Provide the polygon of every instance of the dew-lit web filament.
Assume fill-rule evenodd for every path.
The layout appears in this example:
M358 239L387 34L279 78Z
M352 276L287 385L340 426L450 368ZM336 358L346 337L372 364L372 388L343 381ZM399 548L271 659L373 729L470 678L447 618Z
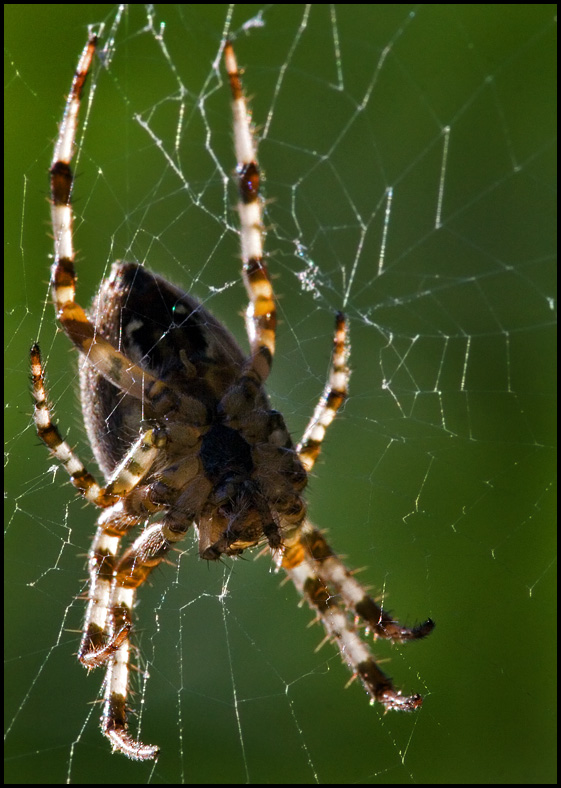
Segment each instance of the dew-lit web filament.
M449 146L450 130L450 126L445 126L443 130L443 148L439 182L437 206L435 221L435 228L438 229L441 227L441 217L444 193L444 188L448 155Z

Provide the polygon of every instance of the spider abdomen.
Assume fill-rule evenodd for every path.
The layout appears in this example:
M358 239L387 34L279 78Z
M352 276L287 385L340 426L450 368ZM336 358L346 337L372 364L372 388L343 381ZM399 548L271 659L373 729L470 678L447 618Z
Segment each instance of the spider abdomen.
M89 313L99 334L141 368L183 396L191 397L203 405L210 414L214 413L224 393L238 377L246 359L230 332L196 299L138 264L119 262L112 266L110 276L103 281ZM149 419L167 419L168 413L156 413L149 402L141 401L115 386L90 365L82 361L80 365L81 399L85 425L96 459L107 479L141 433L143 421Z

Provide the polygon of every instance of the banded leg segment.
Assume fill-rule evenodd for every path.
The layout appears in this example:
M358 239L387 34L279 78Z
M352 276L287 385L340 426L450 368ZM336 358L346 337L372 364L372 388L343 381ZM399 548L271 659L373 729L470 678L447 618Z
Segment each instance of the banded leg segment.
M92 648L82 661L90 668L103 664L106 668L104 688L104 708L101 720L102 733L111 741L113 749L135 760L149 760L157 757L160 748L134 739L129 732L127 717L131 646L129 637L133 624L133 613L137 590L177 543L181 541L192 524L180 505L173 511L169 509L163 520L148 527L118 559L116 546L111 554L96 555L97 540L102 530L99 546L110 544L113 535L122 532L140 521L140 516L126 515L123 502L104 511L98 521L99 529L91 555L92 589L90 604L91 620L87 620L85 639L92 643L91 626L97 623L98 631L103 629L100 647ZM155 484L136 488L128 497L127 504L133 499L132 507L146 516L168 508L167 500L177 500L180 487L195 479L201 463L189 456L184 462L176 464L172 473L159 475ZM101 567L95 565L102 558Z
M105 660L107 647L107 611L110 606L112 579L121 538L131 528L143 521L149 514L162 508L150 501L150 487L139 487L140 483L150 470L159 452L163 450L167 442L166 431L160 428L146 430L131 447L113 474L106 487L101 487L64 439L52 419L47 397L44 374L39 346L35 344L31 350L32 390L35 401L34 418L38 436L69 474L72 483L87 500L104 510L98 520L98 527L88 557L90 582L84 632L78 654L80 661L87 667L94 667ZM112 646L113 651L128 632L124 631ZM126 508L120 498L135 490L135 494L128 497Z
M120 559L114 573L111 594L112 605L108 615L109 625L109 639L116 647L107 661L107 673L105 683L104 704L101 726L103 734L109 738L114 749L135 760L149 760L157 757L160 749L156 746L143 744L132 737L128 730L127 711L127 699L129 695L130 652L131 647L128 635L132 626L132 616L137 590L147 579L149 575L165 558L168 552L183 539L192 523L187 521L180 524L164 520L147 528Z
M421 695L404 696L378 666L369 646L360 636L356 621L361 618L373 632L375 637L381 637L399 642L423 638L434 629L434 623L429 619L418 627L408 628L397 623L378 606L335 555L320 532L306 520L304 524L292 537L287 538L283 555L278 562L292 580L298 591L316 613L324 628L328 639L336 643L344 660L354 675L359 677L372 700L380 702L388 709L409 711L418 708L422 703Z
M430 619L411 628L401 625L379 606L336 555L321 532L306 520L299 532L297 545L303 550L304 558L313 560L314 572L324 585L334 590L340 597L345 607L351 614L363 620L376 638L381 638L400 643L423 638L429 634L434 627L434 622Z
M87 667L92 668L104 664L128 636L132 625L130 617L117 626L112 611L114 604L115 575L118 570L117 558L121 539L129 530L145 521L147 517L165 508L165 504L154 501L153 486L138 484L148 472L164 444L155 445L150 443L157 439L165 441L161 430L150 430L133 445L123 464L116 469L116 478L110 484L122 487L124 482L131 486L121 492L129 496L103 512L98 519L98 527L88 557L90 582L89 599L85 620L83 636L77 658Z
M121 539L121 534L110 534L105 526L98 526L88 556L88 566L90 579L87 605L81 642L78 652L78 659L85 667L92 668L101 663L108 643L107 618L111 602L112 580Z
M91 66L97 43L97 36L91 36L81 55L68 98L54 153L50 171L51 199L51 217L54 240L54 262L51 269L51 288L56 315L68 337L97 371L125 392L140 399L157 384L156 380L147 372L130 361L97 332L84 310L76 301L76 277L74 264L72 195L74 179L70 164L73 157L81 99L84 85Z
M260 186L260 173L250 117L232 44L227 41L224 48L224 58L232 95L232 104L234 143L237 160L238 185L240 199L238 205L243 279L249 298L245 322L251 349L251 369L256 372L261 382L268 378L274 355L277 318L273 291L268 271L263 258L263 240L262 203L259 192Z
M128 636L131 628L128 622L119 629L114 626L110 615L113 603L114 580L121 540L129 529L140 524L146 518L124 514L124 503L120 502L106 510L100 515L95 536L88 554L88 565L90 581L87 607L82 638L77 657L83 665L90 669L105 664Z
M307 472L311 471L319 455L322 443L325 437L326 431L347 398L350 375L348 364L349 353L348 324L347 319L340 311L336 316L332 360L327 383L312 417L296 449Z
M158 452L166 443L165 431L149 429L136 441L115 471L107 487L101 487L87 470L79 458L64 439L51 417L39 344L33 344L30 353L32 393L35 400L34 419L38 436L52 454L63 466L69 475L72 483L76 488L88 501L101 508L110 507L117 503L123 494L133 489L149 470Z

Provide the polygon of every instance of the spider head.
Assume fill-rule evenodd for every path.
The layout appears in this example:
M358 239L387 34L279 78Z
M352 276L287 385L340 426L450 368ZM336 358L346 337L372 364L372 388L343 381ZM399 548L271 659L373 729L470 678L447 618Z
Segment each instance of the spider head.
M261 490L254 480L249 478L234 478L232 474L226 474L220 483L216 485L209 500L209 514L199 526L199 548L201 557L207 560L218 560L224 555L234 556L266 539L272 549L278 549L281 545L279 518L277 514L272 512Z
M199 454L205 476L212 487L199 521L199 553L206 560L218 560L223 555L235 555L266 540L273 551L281 547L283 527L301 523L305 513L305 505L300 495L306 480L306 474L295 451L281 416L275 411L260 411L250 423L253 427L252 442L248 442L242 432L218 421L212 425L203 438ZM250 431L246 423L246 434Z

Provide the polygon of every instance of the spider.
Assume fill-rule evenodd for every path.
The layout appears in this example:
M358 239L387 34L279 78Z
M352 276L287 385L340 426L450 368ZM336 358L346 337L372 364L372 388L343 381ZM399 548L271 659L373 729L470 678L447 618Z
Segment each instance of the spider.
M88 559L89 575L88 603L78 658L89 670L103 665L106 671L101 729L114 750L139 761L157 758L160 748L134 739L127 726L131 641L136 591L193 527L197 533L200 558L213 562L259 545L268 547L278 568L283 569L320 621L354 676L359 678L370 698L388 709L414 710L423 702L419 695L404 696L379 667L359 631L359 621L377 637L400 643L425 637L435 626L430 619L412 628L402 626L374 601L332 550L322 533L308 520L303 492L327 429L348 395L348 319L337 313L329 380L301 441L294 446L281 414L271 407L264 385L270 372L275 348L276 312L273 290L262 249L262 204L259 194L259 169L251 122L232 43L224 43L224 59L232 96L233 130L237 166L242 274L249 301L245 316L250 352L246 356L225 327L194 298L137 263L116 262L102 284L89 314L76 301L71 197L74 182L71 168L82 90L97 47L98 36L90 34L74 76L56 143L50 171L54 244L51 287L57 320L80 354L81 401L86 432L107 485L100 486L62 436L51 416L39 346L31 347L34 418L38 436L67 471L71 481L86 500L101 509ZM128 548L121 550L121 540L139 525L143 529Z

